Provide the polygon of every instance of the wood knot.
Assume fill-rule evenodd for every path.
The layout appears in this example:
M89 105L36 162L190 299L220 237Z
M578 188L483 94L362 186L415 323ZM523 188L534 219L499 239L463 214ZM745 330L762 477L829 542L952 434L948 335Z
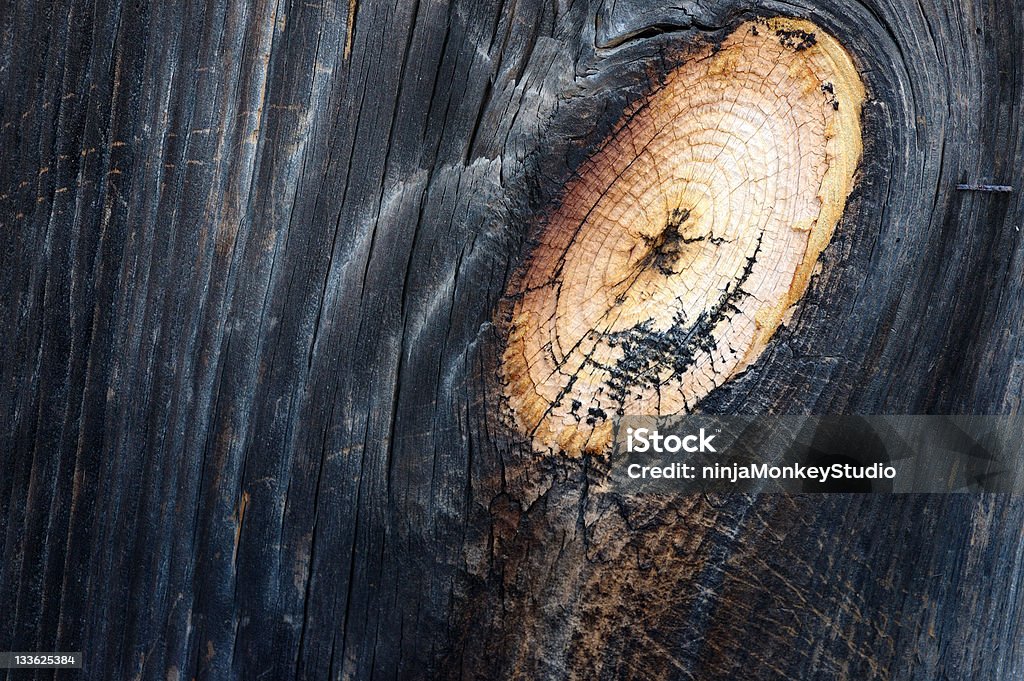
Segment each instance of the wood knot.
M673 267L678 261L685 246L712 237L698 236L687 236L682 229L690 213L688 209L677 208L673 208L665 223L664 229L655 237L641 236L649 248L646 255L637 262L638 269L655 268L666 276L678 273Z
M744 23L716 46L707 46L669 73L664 84L629 112L614 134L585 162L546 221L538 241L510 283L501 311L507 343L500 360L505 396L517 428L530 437L537 451L602 452L610 442L612 418L625 414L668 415L691 411L704 396L754 363L806 288L819 255L829 242L850 193L861 152L860 113L865 91L850 57L832 37L807 21L773 19Z

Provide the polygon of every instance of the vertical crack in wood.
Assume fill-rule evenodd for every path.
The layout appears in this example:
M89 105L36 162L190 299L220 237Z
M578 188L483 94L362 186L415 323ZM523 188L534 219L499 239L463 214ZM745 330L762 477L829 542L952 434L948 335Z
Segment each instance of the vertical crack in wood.
M358 0L348 0L348 8L346 24L346 35L344 47L344 58L346 61L350 58L352 49L355 29L356 14L358 6Z

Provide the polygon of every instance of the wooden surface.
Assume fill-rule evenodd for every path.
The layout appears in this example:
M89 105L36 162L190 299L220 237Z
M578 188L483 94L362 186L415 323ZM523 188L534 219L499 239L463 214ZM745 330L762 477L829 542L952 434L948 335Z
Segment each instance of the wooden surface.
M863 162L857 186L801 308L747 373L708 396L702 408L718 412L917 413L1017 413L1024 388L1024 251L1022 247L1024 8L1018 0L824 0L784 3L499 0L144 2L54 0L0 6L0 329L0 531L0 650L83 650L86 670L59 676L90 679L495 678L1009 679L1024 676L1024 500L1003 496L691 497L636 505L589 492L593 460L537 459L506 427L495 371L502 343L494 322L500 296L552 201L627 108L662 77L669 56L699 37L720 35L751 13L808 18L834 35L852 54L866 85ZM1009 195L956 191L959 182L1013 184Z
M855 66L841 45L814 23L777 18L743 22L722 39L691 42L690 49L672 56L666 77L629 108L601 148L579 167L550 212L535 225L535 244L512 278L498 316L505 347L499 373L516 430L529 436L537 453L603 454L610 446L616 415L672 415L691 411L711 391L755 363L782 322L793 314L846 206L862 151L861 118L864 90Z

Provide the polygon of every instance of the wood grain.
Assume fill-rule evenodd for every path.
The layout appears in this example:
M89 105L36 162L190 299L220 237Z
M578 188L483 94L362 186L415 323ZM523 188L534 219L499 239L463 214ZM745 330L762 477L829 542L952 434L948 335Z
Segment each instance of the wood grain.
M904 0L708 2L465 0L386 3L375 0L214 0L192 3L54 0L0 5L0 369L0 604L0 650L84 650L85 670L56 676L95 679L515 678L1006 679L1024 675L1021 599L1024 503L1010 496L693 497L639 508L589 492L593 460L536 458L529 442L503 425L496 308L552 203L628 109L665 77L673 55L700 41L719 39L753 16L785 15L811 21L846 46L865 82L863 173L800 307L747 372L706 397L700 408L722 413L1017 413L1024 388L1024 249L1022 245L1024 14L1019 0ZM1012 193L958 192L957 183L1010 184Z
M828 244L851 191L862 148L860 117L865 91L855 68L841 44L809 22L777 19L745 22L723 40L687 52L656 89L634 104L600 148L578 169L511 283L499 318L507 317L501 369L509 411L539 452L602 454L610 447L614 418L626 414L672 415L692 411L708 393L754 363L805 292L821 251Z

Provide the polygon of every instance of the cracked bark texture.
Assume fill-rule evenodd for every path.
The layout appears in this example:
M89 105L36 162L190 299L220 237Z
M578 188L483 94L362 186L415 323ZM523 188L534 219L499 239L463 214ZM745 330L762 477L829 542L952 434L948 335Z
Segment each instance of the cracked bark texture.
M498 303L547 208L618 121L667 71L673 54L698 39L717 39L753 15L807 18L847 48L865 81L864 164L843 218L794 317L746 372L704 398L702 409L725 413L1017 413L1024 388L1021 89L1024 77L1024 11L1019 1L888 0L788 2L565 0L146 2L6 2L0 9L0 322L7 333L0 351L1 650L84 650L85 672L25 673L27 677L178 679L355 678L1005 679L1024 675L1021 586L1024 581L1024 501L1009 496L741 496L632 501L590 493L594 459L539 457L506 423L497 368L503 339L494 321ZM958 181L1014 184L1010 195L956 191Z

